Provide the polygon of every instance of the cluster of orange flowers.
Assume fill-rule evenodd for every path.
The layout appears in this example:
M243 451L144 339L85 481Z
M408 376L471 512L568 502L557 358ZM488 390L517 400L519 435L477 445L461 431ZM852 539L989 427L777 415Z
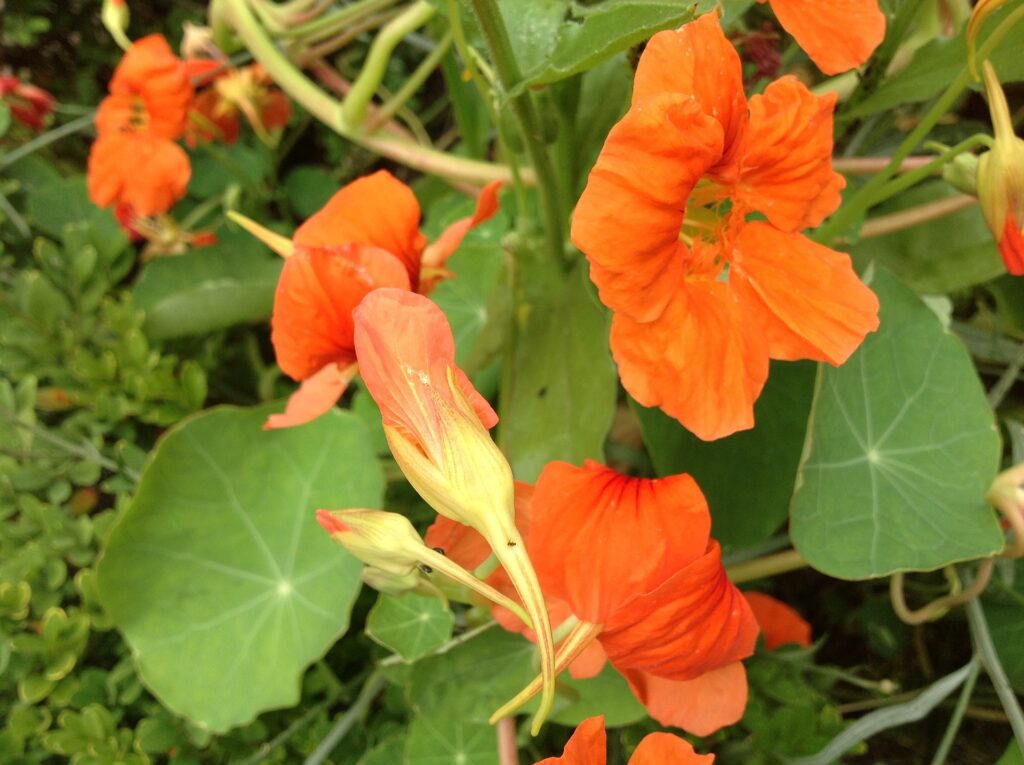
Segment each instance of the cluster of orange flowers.
M88 164L88 187L91 200L99 206L113 206L123 226L133 238L145 238L151 241L173 238L177 244L197 246L211 242L209 233L190 234L179 230L171 221L155 220L184 196L192 172L188 155L178 142L183 137L191 147L203 141L234 142L238 137L240 115L246 117L259 133L284 126L291 116L290 102L280 90L269 88L266 75L258 65L236 71L211 59L179 59L162 35L152 34L133 43L119 63L109 84L109 95L101 102L95 119L97 138L91 148Z
M301 425L331 408L357 372L379 406L392 453L411 483L439 515L424 541L400 515L365 509L319 511L318 520L333 537L366 563L364 580L385 591L430 590L419 569L427 565L478 592L501 624L539 643L541 674L492 718L509 715L534 694L543 693L535 730L550 707L555 675L566 669L576 677L593 677L611 662L655 720L702 736L741 719L748 695L743 660L752 654L760 631L769 650L784 642L810 644L810 628L794 611L764 594L740 592L727 577L705 499L692 477L682 474L655 480L625 476L599 464L549 463L534 486L514 482L507 462L488 435L498 416L455 363L454 339L442 311L426 297L466 233L497 210L497 185L482 191L474 215L456 222L433 245L419 232L420 210L410 189L383 170L349 184L277 249L287 257L275 298L271 337L281 369L302 385L267 427ZM615 312L611 341L625 387L642 403L660 406L703 438L717 438L753 425L753 406L767 375L768 359L812 358L841 364L877 324L878 301L856 276L846 256L814 243L801 234L837 208L844 181L831 167L833 97L815 97L795 78L785 77L747 101L738 55L723 35L716 14L709 14L679 29L654 36L639 61L631 109L610 134L574 215L573 240L588 257L602 301ZM643 741L633 763L712 762L677 737L659 733ZM558 763L604 762L603 720L583 722ZM493 556L500 566L483 582L469 573ZM777 12L794 4L773 0Z

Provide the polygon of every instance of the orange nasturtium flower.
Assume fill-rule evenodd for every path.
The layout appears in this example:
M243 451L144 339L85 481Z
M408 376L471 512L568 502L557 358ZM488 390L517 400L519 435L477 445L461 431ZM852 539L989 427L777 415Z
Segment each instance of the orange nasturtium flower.
M667 733L651 733L644 737L631 756L628 765L713 765L715 755L700 755L695 752L691 744L683 739ZM567 743L562 756L544 759L535 765L605 765L607 761L606 733L603 715L585 719L577 728Z
M610 132L573 216L572 238L587 257L602 301L614 311L610 343L624 386L640 404L660 407L705 441L754 426L753 406L767 377L769 359L814 359L841 365L877 325L878 299L855 275L848 256L813 242L799 232L820 222L839 206L844 180L831 167L834 94L818 97L792 76L783 77L747 101L738 54L723 35L716 14L708 14L678 30L658 33L650 40L638 63L631 109ZM765 219L747 220L756 212Z
M654 720L704 736L741 718L747 699L746 675L741 660L752 655L759 629L747 601L725 574L719 544L710 537L711 518L702 492L690 476L684 474L656 480L627 477L591 461L580 468L557 461L546 466L534 489L527 545L547 601L553 608L566 603L571 629L558 647L555 670L561 671L596 646L629 683ZM539 689L536 680L491 718L506 716ZM593 676L601 670L603 659L592 654L576 677Z
M192 146L200 142L220 142L231 145L237 140L240 129L240 117L244 117L262 141L272 143L269 132L287 125L292 113L290 100L282 90L270 86L270 78L262 67L257 64L242 68L222 70L222 63L210 59L193 59L185 62L194 76L207 79L208 85L197 94L190 109L185 140ZM216 75L209 79L211 71L217 71Z
M45 125L45 120L53 111L57 100L51 93L31 84L24 82L12 75L0 75L0 101L7 105L11 116L14 120L35 131L41 131Z
M513 583L539 641L544 695L533 724L535 734L552 706L554 697L554 650L544 598L524 541L515 525L514 484L510 466L487 431L497 423L497 415L455 363L455 346L451 328L441 309L424 296L403 289L385 288L369 292L354 313L354 345L362 379L381 411L384 430L393 455L408 480L426 502L441 515L475 529L484 537Z
M116 69L109 86L110 94L100 104L95 121L98 137L91 149L88 164L88 185L90 197L99 207L127 203L138 216L150 216L165 212L184 194L191 173L188 157L176 141L184 132L187 110L194 94L184 63L174 55L165 39L159 35L150 35L135 42L127 51Z
M290 400L285 412L268 418L267 428L286 427L305 423L327 412L337 401L357 371L352 312L372 289L387 287L426 293L443 273L444 261L456 250L469 229L490 218L497 210L498 182L482 190L474 214L453 224L431 245L419 230L421 210L410 188L384 170L348 183L329 200L325 207L297 229L291 242L284 241L286 260L276 289L272 320L272 340L279 365L286 375L302 383Z
M866 61L885 37L886 19L877 0L758 0L769 3L781 25L824 73L832 75L858 67Z

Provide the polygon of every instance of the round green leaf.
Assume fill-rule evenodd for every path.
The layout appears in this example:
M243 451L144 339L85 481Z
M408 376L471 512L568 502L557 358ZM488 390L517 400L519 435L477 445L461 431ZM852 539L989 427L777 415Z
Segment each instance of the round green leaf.
M795 546L815 568L838 578L857 579L881 576L900 570L932 570L953 562L987 556L1001 548L1003 537L994 514L982 499L998 468L1000 442L992 412L964 344L944 330L935 314L910 290L883 269L875 269L869 282L881 301L881 326L841 368L821 367L791 512L791 533Z
M111 534L98 574L101 599L132 649L142 679L167 707L218 733L249 721L264 710L294 705L300 699L300 676L307 665L319 658L347 628L351 606L358 591L360 564L331 541L315 521L315 508L379 507L384 482L363 424L352 415L336 410L303 427L267 432L260 430L269 408L251 410L219 408L183 421L162 439L144 471L136 499Z
M370 612L367 621L366 632L374 640L383 646L394 651L407 661L412 662L426 655L443 644L451 638L454 621L452 613L439 598L422 596L409 593L399 596L382 594Z

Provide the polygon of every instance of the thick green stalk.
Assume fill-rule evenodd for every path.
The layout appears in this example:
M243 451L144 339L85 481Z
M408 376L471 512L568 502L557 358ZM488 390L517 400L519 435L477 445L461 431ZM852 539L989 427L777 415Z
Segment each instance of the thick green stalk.
M981 666L980 658L975 654L972 660L970 671L962 689L946 730L938 748L932 760L930 765L945 765L950 750L954 742L974 690Z
M438 67L450 48L453 40L451 31L444 35L435 48L420 64L401 86L375 113L370 120L370 124L376 126L382 125L390 120L420 88L434 70Z
M386 73L391 54L404 37L424 24L436 13L436 9L426 0L418 0L397 17L381 28L373 42L357 78L354 82L342 105L342 119L355 129L361 127L365 121L369 105L380 86Z
M543 138L538 115L528 92L523 92L509 99L509 104L520 131L526 151L536 175L546 244L550 257L561 263L564 258L564 224L567 214L562 211L561 195L554 166ZM504 91L508 92L521 81L521 75L502 16L495 0L471 0L471 4L488 47L499 83Z
M1002 704L1019 747L1024 751L1024 713L1003 667L992 640L987 621L980 600L975 598L966 604L967 617L976 650Z

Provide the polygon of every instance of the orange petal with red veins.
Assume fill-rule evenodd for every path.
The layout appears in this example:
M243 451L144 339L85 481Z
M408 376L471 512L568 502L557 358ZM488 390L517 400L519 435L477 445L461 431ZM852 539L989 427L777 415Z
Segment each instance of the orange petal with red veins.
M632 671L624 673L634 693L652 718L663 725L677 727L698 736L706 736L741 719L747 702L748 690L745 669L738 660L688 681L669 680L640 672Z
M605 765L607 758L606 749L607 745L605 728L603 716L596 716L584 720L577 728L567 743L562 756L546 758L534 765Z
M708 13L678 29L659 32L649 40L639 60L635 77L632 102L633 106L664 92L694 97L702 111L720 123L723 129L725 157L716 161L716 172L727 174L747 120L747 105L740 58L733 44L724 36L717 13Z
M768 338L770 357L783 360L812 359L840 365L856 350L867 333L877 329L879 303L874 293L860 281L853 269L848 256L818 244L800 234L786 234L763 222L755 222L744 226L735 243L736 255L730 275L730 283L746 309Z
M531 529L528 548L544 592L567 601L579 620L601 625L632 597L654 590L680 569L701 557L707 548L711 522L705 498L692 478L686 474L653 480L626 476L592 461L580 468L563 462L548 463L535 485Z
M770 5L782 26L825 74L833 75L858 67L866 61L885 37L886 19L879 7L878 0L770 0Z
M373 292L364 299L355 313L355 346L362 378L381 411L384 424L399 427L418 438L423 434L435 432L436 406L432 402L432 396L438 396L457 410L461 408L450 390L448 375L450 369L461 393L473 408L484 427L489 429L497 423L498 417L487 401L477 392L467 377L455 364L455 346L451 328L441 309L426 297L405 290L381 289Z
M749 208L763 213L774 226L786 231L795 231L819 225L825 217L837 209L841 201L840 191L845 187L845 179L832 169L834 92L816 97L794 76L786 76L768 85L764 93L750 98L750 124L744 136L740 160L740 177L732 192L734 198Z
M414 289L418 282L421 254L426 241L418 229L421 214L419 205L410 188L386 171L382 170L353 181L337 192L322 209L298 228L293 237L295 244L310 247L329 247L353 243L378 247L391 253L401 261L408 272L410 283Z
M1008 214L1005 222L1003 236L999 243L999 249L1008 273L1018 276L1024 275L1024 233L1021 229L1021 224L1017 222L1012 214Z
M298 390L289 398L284 412L270 415L264 425L264 430L292 427L307 423L326 413L335 405L357 372L357 366L352 364L342 370L337 364L333 363L328 365L302 382Z
M333 362L344 368L355 361L353 311L370 291L379 287L409 288L408 276L404 266L388 252L370 247L349 245L333 248L298 248L285 262L276 290L271 326L271 336L279 367L293 379L304 380Z
M701 439L714 440L754 425L753 406L768 375L768 354L760 328L753 325L741 311L729 286L716 279L689 280L676 292L660 317L651 323L638 323L618 313L614 316L611 333L611 347L624 387L643 406L658 406Z
M721 547L712 539L707 554L679 571L653 592L635 597L605 622L605 630L598 636L611 662L620 670L635 669L678 680L689 680L722 666L750 656L753 652L758 632L756 620L741 592L729 581L721 561Z
M791 607L771 596L758 592L745 592L744 594L760 627L767 651L782 645L793 644L808 648L812 643L811 626Z
M447 260L458 248L465 236L471 229L493 217L499 208L498 193L502 184L498 180L484 187L477 198L475 210L472 216L462 218L449 225L435 242L429 245L423 253L422 268L441 269ZM432 282L424 280L420 288L420 293L427 294L433 286Z
M680 737L666 733L653 733L646 736L639 744L629 761L629 765L711 765L715 759L714 755L701 755L697 754L690 743Z
M702 112L699 103L683 95L661 94L637 103L609 134L573 215L572 240L589 258L592 278L605 305L638 321L650 321L660 316L683 280L688 249L679 239L687 197L706 170L720 158L722 149L722 126Z

